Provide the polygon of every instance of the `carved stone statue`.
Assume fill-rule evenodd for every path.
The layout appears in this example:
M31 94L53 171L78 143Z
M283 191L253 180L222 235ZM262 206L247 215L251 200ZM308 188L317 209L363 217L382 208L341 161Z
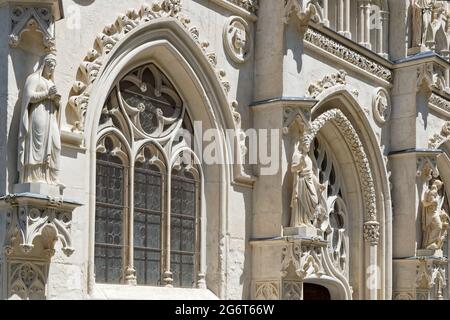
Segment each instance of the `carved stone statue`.
M418 48L425 45L426 37L427 30L431 23L433 14L432 10L435 2L435 0L414 0L411 7L411 48Z
M444 196L439 195L444 183L437 179L433 183L429 190L426 191L422 203L423 207L422 212L423 245L423 248L431 250L438 250L442 249L447 233L449 226L449 216L442 208L444 200Z
M302 143L300 146L296 146L292 160L291 171L293 174L293 190L291 206L291 218L290 227L309 226L314 226L313 223L323 215L326 214L326 209L324 205L322 192L325 190L325 186L321 184L318 177L314 174L312 161L306 149Z
M58 122L58 118L60 103L60 98L53 80L53 76L56 65L56 57L52 52L42 57L40 65L37 71L29 76L26 81L23 93L18 143L18 169L20 177L19 183L44 183L52 185L59 185L58 177L61 146L60 131Z

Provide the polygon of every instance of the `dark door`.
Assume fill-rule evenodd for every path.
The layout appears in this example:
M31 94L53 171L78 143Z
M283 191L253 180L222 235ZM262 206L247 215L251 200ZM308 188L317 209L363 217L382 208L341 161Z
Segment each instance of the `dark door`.
M322 286L314 284L307 283L303 283L303 299L306 300L331 300L331 297L329 292L328 289Z

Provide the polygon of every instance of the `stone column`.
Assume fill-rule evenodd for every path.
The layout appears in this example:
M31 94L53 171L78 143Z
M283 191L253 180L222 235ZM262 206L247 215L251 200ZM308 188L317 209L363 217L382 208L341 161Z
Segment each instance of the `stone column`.
M358 13L359 19L359 25L358 36L359 34L358 40L359 44L368 48L371 49L370 36L370 12L371 8L370 4L370 0L359 0L358 7L359 15Z
M323 0L323 24L328 27L329 27L328 10L328 0Z
M422 246L423 233L422 224L422 202L431 180L435 178L437 174L436 159L440 152L428 148L429 132L427 128L429 109L429 100L434 86L435 70L437 61L431 62L423 59L411 64L406 63L399 65L394 77L395 81L392 93L392 103L393 103L391 124L391 149L389 160L392 172L391 181L393 185L392 191L393 203L393 270L394 278L393 291L396 296L403 297L409 296L415 299L418 288L415 282L410 279L416 279L417 270L420 266L419 259L423 259L431 263L436 258L437 252L424 252Z
M389 46L389 15L390 15L388 11L382 11L380 12L381 18L381 27L382 28L378 29L379 34L378 43L378 54L387 59L389 56L388 50Z

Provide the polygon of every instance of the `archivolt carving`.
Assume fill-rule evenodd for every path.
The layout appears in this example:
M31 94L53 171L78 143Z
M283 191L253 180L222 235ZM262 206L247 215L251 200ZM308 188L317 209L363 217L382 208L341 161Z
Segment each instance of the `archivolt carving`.
M9 42L12 47L17 47L21 41L21 37L24 32L34 30L42 34L44 47L48 50L55 48L55 34L52 10L50 7L38 7L16 6L12 8L11 13L12 26L11 33L9 37Z
M442 111L450 112L450 104L449 100L445 99L442 97L434 93L432 93L430 99L429 98L429 103L432 104L440 109L444 110Z
M367 155L357 133L351 123L339 109L333 109L324 113L312 122L310 131L305 136L303 141L309 151L314 138L323 126L330 121L332 121L338 126L348 143L350 147L359 172L362 185L365 205L366 217L367 221L377 221L375 188L372 173Z
M443 126L443 127L440 134L435 134L429 141L429 148L433 149L437 149L438 148L447 141L449 141L450 139L450 121L447 121Z
M120 15L114 23L105 27L103 31L98 35L94 46L89 52L80 66L76 81L73 86L69 96L68 108L72 111L72 116L68 116L68 122L72 127L72 131L81 132L84 130L84 125L86 110L93 84L96 80L103 65L107 60L108 55L119 41L123 39L125 35L137 27L156 19L168 17L179 20L185 28L188 33L201 49L215 71L218 78L223 87L224 92L227 94L230 89L230 85L226 78L226 74L224 70L220 69L216 69L216 53L206 51L210 44L206 41L199 41L199 29L195 26L189 27L190 19L180 14L181 10L181 0L160 0L151 5L144 4L139 11L134 10L130 10L124 15Z
M377 77L389 82L393 82L393 75L392 71L378 63L356 52L342 44L313 29L309 28L306 32L304 40L336 56L337 57L342 59Z

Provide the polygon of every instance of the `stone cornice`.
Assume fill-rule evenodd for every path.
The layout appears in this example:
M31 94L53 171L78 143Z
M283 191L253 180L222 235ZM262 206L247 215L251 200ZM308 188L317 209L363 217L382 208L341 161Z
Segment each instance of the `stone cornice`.
M430 109L431 109L439 113L447 118L450 118L450 97L447 93L441 93L443 92L437 93L434 89L430 97L429 102Z
M0 7L8 4L12 6L16 5L29 6L51 6L52 8L53 16L55 20L56 21L57 21L63 18L64 16L62 0L0 0Z
M210 0L208 1L215 4L228 10L234 14L240 16L245 19L249 20L253 22L257 21L257 14L259 0L256 0Z
M322 53L328 54L338 58L342 63L351 68L364 74L369 75L374 79L379 79L383 85L390 85L393 81L393 73L391 69L392 65L390 62L380 57L376 59L368 55L365 49L356 49L356 45L351 47L333 38L310 26L310 27L305 34L305 45L314 50L318 50Z

